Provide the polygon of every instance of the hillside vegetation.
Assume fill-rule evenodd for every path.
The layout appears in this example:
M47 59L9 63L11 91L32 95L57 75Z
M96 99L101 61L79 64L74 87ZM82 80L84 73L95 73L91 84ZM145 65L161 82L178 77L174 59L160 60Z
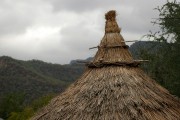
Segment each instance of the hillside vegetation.
M130 48L131 52L132 50L132 55L137 59L142 59L149 60L149 62L147 63L145 63L140 66L149 76L155 80L161 85L170 91L170 93L179 97L180 97L180 56L180 52L175 51L174 47L177 45L174 43L157 42L153 42L147 41L149 42L138 42L133 44ZM168 50L163 50L166 49Z
M5 56L1 56L3 57L0 57L0 91L0 117L5 118L7 118L12 111L16 111L17 107L19 109L32 103L32 101L42 96L61 92L71 83L79 77L82 73L84 69L83 65L76 64L68 65L63 65L47 63L37 60L23 61L14 59L10 57Z

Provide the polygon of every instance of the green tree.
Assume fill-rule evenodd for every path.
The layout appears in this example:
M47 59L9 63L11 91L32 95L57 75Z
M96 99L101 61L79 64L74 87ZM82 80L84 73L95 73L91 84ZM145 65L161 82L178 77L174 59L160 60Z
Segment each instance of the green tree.
M9 117L11 112L13 111L17 111L17 112L22 110L23 109L24 95L23 93L10 93L12 94L7 94L2 100L0 104L1 108L0 106L0 117L6 119Z
M46 95L34 100L31 104L25 107L24 108L22 111L15 111L11 112L11 113L7 120L26 120L32 117L37 110L41 108L47 104L48 104L48 102L56 95L54 94L48 94L50 95Z
M141 52L141 57L144 59L150 59L150 63L148 65L144 66L142 66L148 70L149 70L149 72L159 83L165 87L173 94L180 96L180 89L179 91L180 85L180 3L176 1L171 2L167 1L167 3L160 7L157 7L156 10L158 10L159 14L159 18L158 18L154 21L153 22L154 24L159 26L160 30L156 32L151 32L151 33L147 35L151 40L153 37L159 47L158 48L154 53L146 52Z
M167 3L160 7L159 6L156 8L154 9L158 10L159 14L159 18L158 18L154 21L152 23L159 26L160 28L160 30L154 33L152 33L147 36L152 37L157 41L166 42L180 43L180 2L178 2L175 0L172 2L167 1Z

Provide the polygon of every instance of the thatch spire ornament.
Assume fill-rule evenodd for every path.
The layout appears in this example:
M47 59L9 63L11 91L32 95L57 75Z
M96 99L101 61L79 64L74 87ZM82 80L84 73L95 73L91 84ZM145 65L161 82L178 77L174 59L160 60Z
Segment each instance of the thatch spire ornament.
M105 14L106 23L105 28L105 33L120 33L121 30L120 29L118 26L117 22L116 21L116 11L112 10L108 12Z
M159 85L152 79L143 72L138 66L141 61L134 61L128 49L128 48L125 44L124 40L117 28L118 27L115 19L116 13L115 11L109 11L105 16L106 19L105 34L103 38L98 46L98 51L95 56L93 61L87 65L88 67L82 76L70 86L61 94L53 99L49 104L38 112L36 114L31 120L180 120L180 104L179 100L172 95L164 88Z

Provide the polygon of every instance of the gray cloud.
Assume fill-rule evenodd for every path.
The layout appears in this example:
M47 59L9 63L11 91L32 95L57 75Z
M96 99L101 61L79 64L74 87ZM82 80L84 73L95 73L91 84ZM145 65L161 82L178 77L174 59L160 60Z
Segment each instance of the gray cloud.
M18 5L16 2L15 5L14 5L7 1L3 0L0 3L0 15L1 13L0 20L0 35L13 34L20 33L24 32L27 26L31 25L31 19L29 15L26 15L27 13L16 6L18 6Z
M163 0L159 1L155 0L148 1L142 0L135 1L129 0L120 0L122 1L116 0L110 0L112 1L106 0L103 1L99 0L90 0L92 1L84 0L75 0L71 1L63 0L45 0L48 2L52 5L53 9L55 12L66 11L72 11L76 13L82 15L80 14L90 12L97 11L101 11L101 14L104 15L104 13L111 9L113 9L117 10L118 13L119 23L125 31L135 32L137 33L141 32L143 34L148 32L150 28L151 29L158 29L151 26L153 25L150 23L152 20L152 18L157 17L157 14L158 12L154 10L153 9L159 5L161 5L167 1ZM100 16L99 19L100 21Z
M157 17L157 12L152 9L166 2L165 0L161 1L153 0L149 1L141 0L136 1L128 0L103 0L74 0L70 1L66 0L33 0L29 1L21 0L1 0L0 3L0 55L8 55L18 59L40 59L48 62L59 63L63 64L68 62L73 59L85 58L94 55L96 51L89 51L88 48L98 45L104 33L104 13L111 9L115 9L118 13L117 20L119 24L122 29L122 35L124 35L124 38L128 40L133 39L138 39L145 34L150 30L157 30L158 28L152 26L150 22L152 18Z
M77 13L83 12L95 10L104 8L105 7L114 6L118 4L119 4L121 3L117 0L110 0L112 1L107 0L101 1L103 0L90 0L92 1L86 0L70 0L72 1L66 0L45 0L48 2L52 4L54 8L55 11L60 11L58 10L63 11L68 11L79 12Z

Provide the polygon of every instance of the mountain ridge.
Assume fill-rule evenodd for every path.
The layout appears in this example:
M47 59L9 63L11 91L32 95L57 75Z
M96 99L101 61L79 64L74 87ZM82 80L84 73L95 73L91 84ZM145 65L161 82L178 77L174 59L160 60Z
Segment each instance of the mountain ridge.
M26 102L28 103L32 100L37 98L40 96L50 93L57 93L61 92L73 81L79 77L85 67L82 65L61 65L48 63L38 60L28 60L30 61L17 60L7 56L2 56L0 59L0 102L2 97L9 93L24 93L27 100Z

